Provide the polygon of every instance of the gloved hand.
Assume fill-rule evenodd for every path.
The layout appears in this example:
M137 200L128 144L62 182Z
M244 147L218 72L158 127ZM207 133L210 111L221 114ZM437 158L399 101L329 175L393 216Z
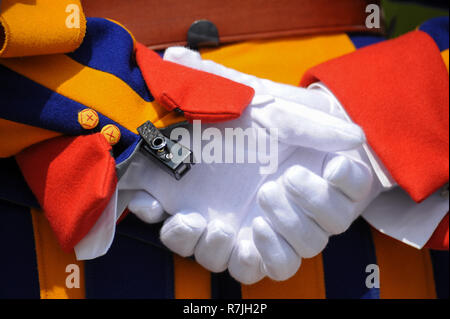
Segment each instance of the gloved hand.
M159 201L154 198L143 189L121 189L119 184L118 197L118 207L117 211L122 212L126 208L143 222L150 224L158 223L166 219L170 216L164 210ZM125 179L122 180L122 185L126 184L125 183Z
M304 149L298 151L282 165L277 173L269 177L259 192L260 202L266 211L267 219L262 218L261 208L255 203L251 204L252 209L242 224L229 264L229 271L237 280L248 283L257 281L266 275L276 280L285 280L295 273L300 263L300 257L312 257L321 251L325 245L329 235L343 232L380 191L381 187L377 179L373 178L368 159L363 148L347 153L345 155L329 154L324 159L323 154ZM211 61L203 61L197 53L180 48L172 48L166 51L165 59L198 69L214 73L252 86L257 94L268 87L281 96L294 99L301 93L301 89L262 80L225 68ZM318 104L322 111L350 122L343 109L331 93L319 84L315 89L328 97L328 103ZM319 211L310 212L314 200L302 211L292 200L299 202L305 199L318 198ZM301 192L296 195L295 190L310 190L309 198L300 196ZM298 175L303 171L311 182L298 180ZM292 190L287 185L289 180L297 181ZM284 172L292 163L302 165L297 165ZM322 227L315 229L316 224ZM276 177L283 173L283 177ZM317 188L317 195L313 190ZM328 198L323 194L330 194ZM166 232L163 226L162 233ZM290 245L286 244L285 237ZM335 208L330 202L336 204ZM300 187L306 185L306 189ZM172 223L168 220L167 225ZM295 252L290 248L294 247ZM321 205L325 205L325 209Z
M370 152L367 144L357 149L336 154L328 154L324 161L323 167L314 166L309 156L302 158L297 154L297 164L284 171L281 176L274 181L268 181L258 190L258 203L265 213L252 219L251 228L242 227L229 264L229 272L238 280L244 283L251 284L261 279L266 275L275 280L284 280L294 275L300 264L300 258L312 257L323 249L329 236L345 231L351 224L379 194L388 188L382 186L378 178L374 178L371 164L366 152ZM311 87L330 96L333 101L327 113L343 118L347 118L344 109L324 85L320 83Z
M183 256L195 254L197 261L208 269L214 271L222 271L227 267L235 242L235 237L240 229L249 229L254 220L248 216L261 216L263 211L256 209L256 193L260 186L269 178L273 179L282 173L280 169L277 175L272 176L261 173L264 166L259 163L228 164L216 163L196 165L188 175L180 181L174 180L145 158L138 156L125 175L119 182L119 190L145 190L149 202L154 202L152 195L156 198L168 213L176 215L167 221L161 231L161 239L171 249ZM300 146L308 148L300 151L304 153L316 152L322 161L312 156L314 164L322 165L324 157L330 152L358 147L364 140L364 136L359 127L322 112L330 107L330 101L327 96L321 93L279 84L242 74L233 70L228 69L208 61L218 70L206 70L254 87L256 94L253 102L240 119L230 122L207 126L203 133L211 136L218 132L223 134L227 128L277 128L279 139L277 146L278 161L279 165L286 168L298 162L299 158L290 162L290 157ZM306 255L322 249L326 242L326 235L323 240L311 241L311 245L318 245ZM201 62L201 58L191 51L185 51ZM249 140L256 142L259 138L254 134ZM275 233L269 224L269 233ZM248 156L251 152L246 151L243 155ZM177 56L184 56L179 52L175 52ZM175 48L183 53L183 48ZM203 146L210 144L203 141ZM258 150L257 155L264 153ZM324 153L310 150L320 150ZM247 258L237 258L243 261ZM241 281L251 281L244 278ZM317 227L311 222L313 228ZM265 138L269 137L266 132Z
M235 279L246 284L252 284L266 276L279 281L286 280L297 272L302 258L312 257L321 252L326 245L330 235L340 233L346 230L354 219L358 217L365 207L379 193L378 183L373 181L370 169L361 162L367 160L361 149L353 152L346 152L345 156L331 153L327 154L310 149L300 148L285 161L276 173L268 177L258 193L248 205L248 210L240 225L228 264L228 270ZM165 222L161 232L162 241L171 249L183 256L190 256L195 250L197 257L201 252L202 246L207 246L201 236L206 236L207 217L192 210L186 210L171 217ZM153 204L148 206L147 215L160 216L161 207L151 195L143 193L143 200ZM217 251L210 251L211 259L216 258L224 245L229 242L226 236L216 236Z

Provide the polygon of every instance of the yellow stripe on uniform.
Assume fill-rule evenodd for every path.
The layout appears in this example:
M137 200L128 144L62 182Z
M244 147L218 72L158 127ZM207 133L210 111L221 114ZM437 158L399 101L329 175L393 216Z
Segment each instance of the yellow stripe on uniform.
M0 119L0 158L10 157L18 153L29 146L59 135L60 133L55 132L19 123L10 121L4 119Z
M33 225L36 251L41 299L85 299L84 263L77 261L74 253L66 253L61 249L51 228L42 211L31 209ZM68 288L66 285L66 280L69 275L74 274L73 270L66 267L69 265L76 265L79 270L79 288ZM75 282L70 280L68 281L72 284ZM71 272L66 272L67 269Z
M193 260L175 255L173 255L174 265L175 299L211 299L211 276L209 272Z
M201 50L203 59L209 59L239 71L275 81L293 85L298 85L303 74L310 68L316 65L336 57L355 51L354 46L346 34L338 34L336 35L329 35L306 37L289 38L267 41L253 41L229 45L216 49L211 49Z
M428 249L419 250L383 234L372 228L372 232L380 274L380 299L436 299L436 294L432 265L430 255Z
M445 65L446 65L447 71L449 71L449 49L447 49L443 51L442 50L441 55L443 60Z
M30 1L2 0L0 6L0 31L4 34L0 39L0 57L9 57L26 56L72 52L80 46L84 37L86 28L86 20L79 0L36 0Z
M0 63L12 70L47 88L97 111L133 132L137 133L136 128L146 121L150 120L158 127L164 127L181 121L185 118L170 113L156 102L148 102L143 99L126 83L114 75L82 65L64 54L56 55L40 56L24 58L1 59Z
M242 285L242 299L325 299L326 296L322 256L320 255L310 259L303 259L301 267L297 274L288 280L281 282L277 282L267 278L255 284L248 286Z

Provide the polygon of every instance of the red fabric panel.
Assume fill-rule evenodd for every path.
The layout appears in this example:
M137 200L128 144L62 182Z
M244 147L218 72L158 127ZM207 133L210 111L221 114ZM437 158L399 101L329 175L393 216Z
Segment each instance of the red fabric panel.
M370 46L314 67L307 72L301 82L302 87L317 81L323 81L338 98L354 121L363 127L370 144L400 186L407 191L415 201L420 202L442 186L449 180L449 77L438 48L430 36L420 31L414 31L395 39Z
M425 246L427 248L439 250L449 250L449 214L447 214L437 227L432 236L429 240Z
M99 132L93 135L73 137L64 136L51 139L34 145L24 150L15 157L26 181L37 198L62 248L69 252L90 230L106 207L116 187L117 181L115 169L115 162L110 153L111 147Z
M185 116L188 120L198 119L207 122L217 122L226 121L238 118L246 107L249 105L254 95L254 90L250 87L212 74L190 68L168 61L164 61L158 54L139 43L136 43L136 59L147 85L155 99L170 111L175 109L179 109L183 111Z
M119 218L116 223L116 225L120 224L130 213L131 212L127 209L129 208L126 208Z

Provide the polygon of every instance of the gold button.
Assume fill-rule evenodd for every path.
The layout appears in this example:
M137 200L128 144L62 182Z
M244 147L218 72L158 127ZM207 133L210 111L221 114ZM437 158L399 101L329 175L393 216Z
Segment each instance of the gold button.
M104 126L101 131L101 133L106 139L110 145L114 145L118 143L120 139L121 135L121 133L118 127L114 125L110 124L105 126Z
M99 117L96 111L86 108L78 113L78 121L81 126L85 129L92 129L94 128L98 125L99 121Z

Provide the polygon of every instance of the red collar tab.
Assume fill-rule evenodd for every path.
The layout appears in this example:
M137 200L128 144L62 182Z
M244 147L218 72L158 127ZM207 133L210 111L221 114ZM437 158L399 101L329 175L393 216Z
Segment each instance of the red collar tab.
M71 252L76 244L87 235L105 209L116 188L117 180L114 160L110 153L111 147L102 134L98 133L84 136L61 136L35 144L24 150L15 157L24 177L39 203L59 243L64 251Z
M158 54L139 43L136 43L136 59L148 87L157 102L163 105L167 110L171 111L177 109L182 111L187 120L201 120L207 122L219 122L231 120L239 118L243 111L250 103L254 95L254 90L250 87L216 75L194 69L168 61L163 60Z

